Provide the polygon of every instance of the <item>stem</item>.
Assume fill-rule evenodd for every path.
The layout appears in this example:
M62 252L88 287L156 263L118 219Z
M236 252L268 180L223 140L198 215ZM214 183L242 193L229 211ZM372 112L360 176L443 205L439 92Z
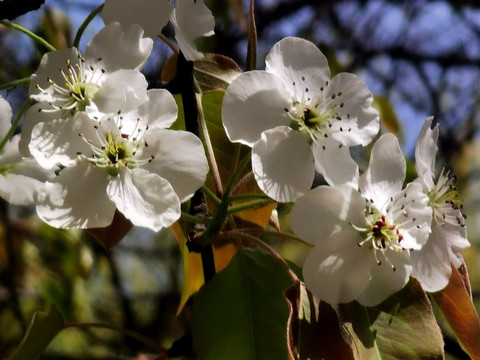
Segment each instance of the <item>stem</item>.
M94 9L84 21L79 28L76 34L75 38L73 42L73 47L78 48L81 38L86 28L98 13L100 13L104 6L104 4L102 4L95 9Z
M209 197L212 201L217 206L221 203L221 199L216 196L206 185L203 185L201 189L205 195Z
M64 329L69 328L81 328L79 329L97 328L106 329L118 332L122 334L136 339L144 344L149 346L157 351L166 353L167 349L163 348L163 347L153 340L145 336L134 331L119 327L111 325L99 323L78 323L80 324L73 323L69 323L65 325Z
M6 26L22 32L28 36L33 40L38 43L42 45L50 51L54 51L57 49L56 48L46 41L46 40L30 31L23 27L17 24L12 23L8 21L2 20L0 20L0 24L2 24Z
M208 224L210 223L212 219L211 217L207 217L195 216L185 212L181 212L181 218L186 221L193 223L200 224Z
M164 35L160 33L156 36L163 41L174 53L178 55L179 54L179 50L172 41L171 41Z
M229 201L232 202L244 200L257 199L270 199L269 197L264 194L257 194L251 193L253 194L246 194L232 195L229 197ZM234 193L234 191L231 192Z
M33 100L29 99L27 99L23 104L14 121L13 121L12 125L7 133L0 143L0 152L11 137L14 133L23 115L28 109L33 102Z
M235 186L231 193L233 194L237 194L245 184L246 184L254 178L253 172L251 171L248 173L243 177L238 182Z
M232 214L238 212L255 208L259 208L267 205L272 203L274 201L270 199L264 200L266 199L260 199L262 200L257 200L246 203L241 204L232 206L228 208L227 213L228 214Z
M0 86L0 91L5 90L6 90L22 85L27 85L30 81L30 77L28 77L20 79L5 83L1 85Z
M205 141L207 159L208 159L213 174L217 195L221 196L223 192L222 182L221 179L217 163L215 157L214 153L213 148L209 134L203 112L203 108L201 102L201 94L195 94L198 109L201 131Z

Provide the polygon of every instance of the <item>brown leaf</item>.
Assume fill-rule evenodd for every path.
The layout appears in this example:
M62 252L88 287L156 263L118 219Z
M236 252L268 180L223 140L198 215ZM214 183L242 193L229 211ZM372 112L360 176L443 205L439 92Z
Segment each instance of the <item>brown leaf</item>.
M123 216L123 214L116 209L112 223L108 226L104 228L90 228L85 230L95 237L101 244L106 250L109 250L119 243L129 231L133 226L131 222Z
M469 354L472 359L480 359L480 321L471 297L470 287L465 285L465 280L468 284L468 273L465 265L462 265L461 270L458 270L452 265L452 273L449 283L442 291L432 294L435 301L453 330L462 348Z

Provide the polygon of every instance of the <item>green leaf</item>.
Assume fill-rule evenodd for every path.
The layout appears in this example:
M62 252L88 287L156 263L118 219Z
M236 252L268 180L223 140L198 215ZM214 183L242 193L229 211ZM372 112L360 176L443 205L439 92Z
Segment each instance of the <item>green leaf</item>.
M41 356L52 339L64 328L65 324L63 316L55 305L51 305L49 313L41 312L36 312L29 327L25 336L17 349L7 360L33 360L37 359Z
M469 354L472 359L480 359L480 321L472 300L471 295L468 288L469 286L468 274L465 265L460 268L464 273L462 274L452 265L452 273L448 286L441 291L433 294L433 298L447 320L456 336L462 348Z
M345 335L346 340L351 344L356 354L356 358L360 360L379 359L443 359L443 337L433 314L431 305L417 280L411 278L410 281L404 289L393 295L380 305L373 307L364 307L356 302L339 305L339 316L346 330Z
M194 64L194 77L202 92L213 90L225 90L230 84L241 72L241 70L235 62L230 58L219 54L205 53L203 58L195 61Z
M204 360L215 360L222 359L237 360L272 359L279 360L288 359L286 330L289 313L288 306L283 295L284 290L291 285L291 280L283 266L270 256L263 253L250 250L237 253L228 267L203 286L195 297L194 302L192 325L192 331L194 346L199 359Z

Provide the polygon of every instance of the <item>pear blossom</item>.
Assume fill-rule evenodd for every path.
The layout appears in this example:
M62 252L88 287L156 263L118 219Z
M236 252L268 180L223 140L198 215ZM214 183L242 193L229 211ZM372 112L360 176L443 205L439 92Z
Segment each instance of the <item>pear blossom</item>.
M181 51L187 60L192 61L201 59L203 55L197 50L195 43L196 39L203 36L208 37L214 34L215 19L203 0L176 0L173 10L170 0L106 0L102 14L105 24L113 21L117 21L124 25L133 24L139 24L145 31L146 36L154 38L159 34L164 26L170 21L174 27L175 31L175 38Z
M34 203L39 190L43 185L46 180L54 175L53 171L49 172L39 166L34 158L23 158L18 149L19 135L14 135L6 142L4 146L0 151L0 197L14 205L28 205ZM3 139L7 134L11 126L12 110L9 104L4 98L0 96L0 139Z
M76 48L69 48L47 53L43 56L38 69L31 77L29 91L30 97L38 102L26 113L20 146L23 154L28 155L28 146L31 130L37 122L71 116L78 112L85 112L92 118L97 118L107 113L111 113L119 110L128 111L136 108L148 99L146 93L148 84L143 74L139 72L149 55L154 42L148 38L143 38L143 30L137 25L131 25L123 29L119 23L112 23L101 29L86 47L85 55L81 55Z
M303 273L307 288L320 299L333 304L344 303L356 300L366 306L374 306L383 301L406 285L412 272L410 254L422 248L429 236L432 212L428 204L428 198L419 183L412 182L402 189L406 168L405 160L399 146L397 138L391 134L385 134L374 144L368 169L360 176L357 190L347 185L333 186L319 186L298 199L291 215L291 225L295 233L314 246L304 262Z
M432 130L431 125L433 118L427 118L418 138L415 150L415 167L419 176L416 181L423 186L423 190L429 199L429 205L433 210L432 232L425 246L420 251L412 253L413 274L420 282L426 291L433 292L441 290L448 284L451 273L451 264L457 268L463 264L463 259L460 252L470 245L467 238L464 216L461 212L461 202L457 200L458 192L455 186L456 177L448 170L443 169L435 183L435 157L438 151L437 144L439 133L438 123Z
M358 182L358 166L350 156L349 147L357 145L367 145L379 131L379 114L372 106L372 95L364 83L353 74L341 73L330 79L330 72L326 58L314 44L304 39L290 37L279 41L267 55L265 71L251 71L240 75L229 86L224 97L222 114L224 127L230 140L252 147L252 169L259 187L270 197L281 202L294 200L305 193L311 188L316 170L323 175L329 185L349 184L353 186Z
M32 154L44 167L59 163L64 167L55 179L47 183L39 195L37 206L37 214L50 225L61 228L81 228L104 227L111 224L116 208L135 225L149 228L155 231L170 225L180 217L180 203L189 199L204 182L208 171L208 165L201 141L192 133L167 129L177 118L177 107L173 97L167 90L156 89L148 91L149 101L134 111L104 116L97 120L90 119L84 112L78 112L75 116L39 123L33 129L29 147Z

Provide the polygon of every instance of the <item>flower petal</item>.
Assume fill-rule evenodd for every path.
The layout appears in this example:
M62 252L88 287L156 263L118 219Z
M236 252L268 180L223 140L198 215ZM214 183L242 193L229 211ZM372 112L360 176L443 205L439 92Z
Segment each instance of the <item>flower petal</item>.
M340 73L331 79L330 85L326 89L326 97L335 98L335 103L337 104L336 111L342 120L333 122L331 130L333 138L339 141L345 146L367 145L379 131L379 113L372 105L373 98L372 94L367 87L356 75L349 73ZM341 127L343 131L339 131Z
M0 138L2 138L6 135L10 128L12 124L11 125L12 113L12 109L10 105L4 98L0 96Z
M431 232L432 210L429 204L429 197L423 192L423 188L420 183L415 182L407 184L406 188L393 197L392 210L387 212L393 213L393 222L398 225L402 235L403 235L402 246L407 249L412 249L419 250L427 241Z
M40 123L49 121L53 118L52 113L41 111L46 107L48 107L48 104L42 103L38 103L31 106L27 111L25 115L21 131L21 137L19 143L19 151L23 156L30 157L31 155L30 151L28 147L31 140L31 136L32 130L34 126ZM57 114L61 117L61 111Z
M131 170L127 169L121 172L119 176L112 178L107 188L108 195L112 201L114 201L119 211L135 225L140 226L147 227L155 231L159 231L163 228L171 225L180 218L180 202L172 187L169 182L158 175L139 168Z
M147 91L147 82L143 74L134 70L118 70L108 75L102 85L98 90L93 98L93 99L100 112L107 113L127 112L137 108L148 100Z
M55 102L55 98L53 96L53 88L49 80L53 81L55 83L64 85L65 79L60 70L59 69L65 68L68 62L75 64L78 62L80 55L76 48L69 48L56 51L48 52L44 54L37 69L30 79L29 89L29 93L32 98L38 101Z
M380 137L373 146L371 154L369 166L365 173L359 178L359 187L363 196L367 199L372 199L379 209L383 208L389 199L397 194L402 188L405 177L406 169L406 162L397 139L392 133L387 133Z
M59 164L66 166L71 166L75 164L78 153L85 153L90 155L91 149L79 134L87 132L92 127L87 126L92 122L84 113L78 113L73 118L59 119L39 123L33 127L29 147L31 154L43 168L50 169Z
M143 29L138 25L131 23L127 26L122 27L117 21L109 24L99 31L87 46L85 52L85 57L87 61L94 62L101 58L106 71L111 72L121 69L125 69L138 70L142 68L151 52L153 45L153 40L149 38L143 38ZM156 0L155 3L160 3ZM134 6L141 6L137 4Z
M355 300L365 289L370 281L369 264L369 250L365 248L360 248L356 245L362 240L356 232L348 231L340 231L325 238L314 247L307 256L303 268L304 279L308 289L318 298L332 304L346 303Z
M171 14L171 21L175 28L175 39L176 39L180 49L188 61L193 61L202 58L202 54L197 51L194 41L201 36L210 36L214 34L215 20L211 12L205 4L203 0L198 0L194 1L188 0L176 0L175 7Z
M300 86L299 92L303 92L304 88L317 89L330 79L330 70L328 66L328 62L326 58L316 45L311 42L304 39L293 37L287 37L276 43L270 51L266 59L266 71L280 77L289 86Z
M252 166L255 178L261 190L270 197L280 202L285 202L292 201L305 193L311 188L314 178L313 154L305 137L301 134L287 127L280 126L262 133L261 139L254 144L252 150Z
M278 77L263 71L252 71L240 75L235 79L227 89L223 100L222 115L224 127L229 138L232 142L238 142L252 147L255 142L259 139L262 132L275 127L283 125L289 125L291 120L285 109L290 107L290 102L288 90L288 86Z
M439 129L438 124L431 130L431 124L434 117L428 117L425 122L418 137L415 149L415 168L419 177L424 185L429 190L433 189L435 185L433 180L435 172L435 158L438 150L437 143L439 135Z
M359 175L357 163L351 158L349 147L343 147L338 141L328 138L321 138L312 144L312 149L315 161L315 169L323 175L328 184L333 186L346 184L357 190Z
M4 175L0 175L0 197L1 197L11 204L16 205L27 205L34 204L39 190L43 187L44 183L34 178L23 175L8 173ZM31 167L32 164L26 165Z
M428 241L419 251L411 251L411 261L413 265L413 270L412 275L421 283L422 287L425 291L432 292L438 291L442 289L448 284L451 273L451 268L449 256L449 251L447 242L444 236L446 234L444 229L440 225L436 224L432 226L432 232Z
M150 0L106 0L104 8L102 11L102 17L106 25L116 21L125 26L129 24L139 24L145 32L145 36L152 38L154 38L161 33L162 28L167 24L172 8L171 4L169 0L158 0L154 1Z
M115 205L108 197L106 191L107 185L109 181L109 177L105 170L91 165L87 162L80 162L75 166L66 168L61 171L59 176L55 178L52 182L47 182L45 186L38 196L37 208L37 212L40 217L51 226L59 228L82 228L105 227L112 222L115 211Z
M365 225L365 218L364 213L365 201L357 191L347 187L339 187L319 186L298 199L291 213L290 220L293 231L304 240L314 245L322 242L324 238L337 231L351 229L349 222L361 227Z
M152 89L147 91L147 93L149 100L139 108L139 114L148 119L148 125L150 129L159 128L168 128L174 123L178 115L178 109L174 98L169 91L162 89Z
M368 285L360 295L358 296L357 301L364 306L374 306L379 304L395 293L401 290L408 282L412 269L409 255L406 251L398 252L388 252L388 259L391 265L386 262L387 261L382 261L381 265L378 265L373 257L373 251L371 251L370 269L371 279ZM392 269L391 264L395 267L395 271Z
M148 142L148 146L144 151L146 155L152 154L155 158L150 163L144 166L144 168L168 180L181 201L185 201L193 196L194 192L204 184L209 169L203 146L200 140L194 135L189 132L159 129L150 129L144 139Z

